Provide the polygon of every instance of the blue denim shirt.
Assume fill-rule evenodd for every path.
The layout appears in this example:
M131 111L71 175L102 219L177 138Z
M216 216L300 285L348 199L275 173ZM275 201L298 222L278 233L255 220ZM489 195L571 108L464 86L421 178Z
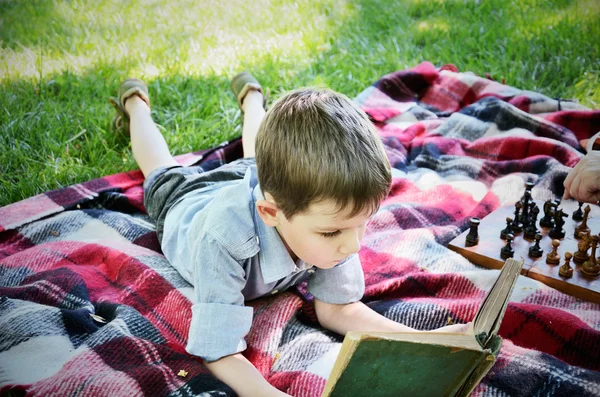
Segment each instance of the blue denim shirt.
M308 279L308 291L319 300L329 303L344 304L360 300L364 292L364 275L358 256L353 255L331 269L318 269L300 260L293 261L275 228L265 225L256 212L255 201L263 198L256 176L256 166L249 166L243 179L220 183L188 193L169 210L166 217L161 245L165 256L184 278L194 286L194 298L191 322L186 350L210 362L246 349L246 344L244 339L252 325L253 309L245 306L244 301L277 293Z

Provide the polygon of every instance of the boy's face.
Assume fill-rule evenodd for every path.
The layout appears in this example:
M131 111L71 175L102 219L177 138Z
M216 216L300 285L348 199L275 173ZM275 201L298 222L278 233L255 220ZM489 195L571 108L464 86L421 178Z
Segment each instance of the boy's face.
M370 210L353 217L349 216L350 209L339 211L334 202L326 201L317 203L311 204L306 212L296 215L289 220L278 210L272 214L271 223L264 221L271 226L275 226L279 234L291 255L294 259L299 258L307 263L323 269L331 268L350 255L358 252L360 248L360 243L364 235L366 224L372 214Z

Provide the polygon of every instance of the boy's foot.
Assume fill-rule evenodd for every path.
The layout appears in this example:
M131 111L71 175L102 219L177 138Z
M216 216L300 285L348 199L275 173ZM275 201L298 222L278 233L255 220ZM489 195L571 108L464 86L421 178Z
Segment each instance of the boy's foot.
M116 114L113 119L112 126L114 130L128 134L129 132L129 115L126 109L125 104L128 99L134 96L138 96L150 109L150 100L146 83L141 80L132 78L124 80L119 89L119 93L117 98L112 97L108 99L116 110Z
M244 111L243 102L248 93L254 90L260 92L263 96L263 106L266 111L267 109L267 101L268 93L265 95L262 87L256 78L247 72L241 72L234 77L231 81L230 86L233 93L237 100L239 106L242 111Z

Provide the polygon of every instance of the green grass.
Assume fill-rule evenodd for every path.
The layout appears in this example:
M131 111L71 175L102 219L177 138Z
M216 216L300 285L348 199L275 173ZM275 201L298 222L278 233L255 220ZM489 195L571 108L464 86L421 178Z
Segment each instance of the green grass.
M576 98L587 107L600 108L600 5L594 0L530 0L526 1L426 0L322 0L259 0L255 1L155 0L143 2L0 0L0 207L35 194L106 175L136 168L127 142L109 131L113 112L106 99L115 94L121 80L129 76L141 77L149 83L155 121L161 126L174 155L205 148L240 134L240 114L228 87L229 77L243 69L249 69L276 95L295 87L315 84L333 88L352 97L386 73L411 67L426 59L437 65L453 63L462 71L487 72L513 86L565 98Z

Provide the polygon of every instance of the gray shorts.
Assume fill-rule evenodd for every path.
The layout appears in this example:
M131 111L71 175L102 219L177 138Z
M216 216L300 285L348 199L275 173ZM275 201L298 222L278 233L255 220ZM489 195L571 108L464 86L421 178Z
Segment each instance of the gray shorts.
M241 158L212 170L207 171L200 166L183 167L183 166L160 167L154 170L148 175L143 184L144 196L144 205L148 214L155 223L159 242L162 242L164 223L167 212L174 205L187 193L222 182L228 182L244 178L247 168L255 164L255 158Z

